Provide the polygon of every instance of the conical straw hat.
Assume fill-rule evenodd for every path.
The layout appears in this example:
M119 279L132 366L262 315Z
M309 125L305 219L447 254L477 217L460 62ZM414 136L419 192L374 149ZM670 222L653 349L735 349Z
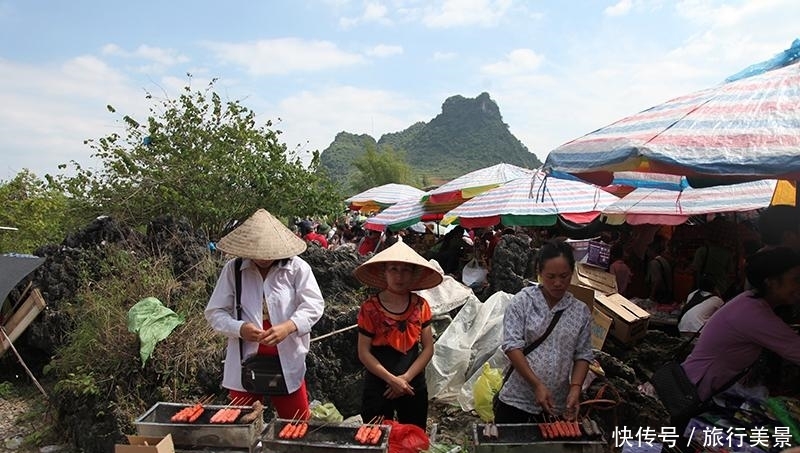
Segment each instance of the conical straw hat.
M412 264L418 267L417 281L411 285L410 290L419 290L431 288L440 284L443 280L442 274L410 247L400 241L381 252L377 254L354 270L354 276L363 283L374 288L384 289L388 286L385 276L384 265L389 262L399 262Z
M222 238L217 245L217 248L229 254L244 258L263 260L278 260L291 257L299 254L306 250L307 246L306 242L297 236L277 219L264 209L259 209L249 218L237 228Z

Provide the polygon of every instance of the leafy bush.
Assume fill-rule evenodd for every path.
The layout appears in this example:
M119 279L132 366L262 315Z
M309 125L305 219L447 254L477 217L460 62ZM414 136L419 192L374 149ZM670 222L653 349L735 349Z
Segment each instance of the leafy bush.
M181 282L172 273L168 257L142 257L121 248L110 254L105 264L107 276L101 280L88 282L76 297L76 302L66 309L75 324L70 340L51 362L50 373L56 380L53 397L62 423L76 446L89 451L109 451L124 433L134 432L133 421L158 401L195 401L218 390L221 377L220 365L224 340L209 329L202 313L209 293L208 282L215 278L221 263L210 255L197 264L197 271L209 275L207 279ZM185 318L186 322L176 328L168 338L158 344L151 358L143 369L139 355L139 339L127 330L127 310L138 301L149 296L156 297L165 305Z

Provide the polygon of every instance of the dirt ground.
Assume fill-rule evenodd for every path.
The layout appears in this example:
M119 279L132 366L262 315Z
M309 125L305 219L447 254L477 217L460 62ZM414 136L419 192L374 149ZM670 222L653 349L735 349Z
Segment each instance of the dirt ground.
M37 418L29 419L25 416L32 410L32 400L28 397L12 396L6 398L0 397L0 453L14 452L21 453L38 452L39 449L28 445L23 441L27 438L42 430L47 422L44 418Z

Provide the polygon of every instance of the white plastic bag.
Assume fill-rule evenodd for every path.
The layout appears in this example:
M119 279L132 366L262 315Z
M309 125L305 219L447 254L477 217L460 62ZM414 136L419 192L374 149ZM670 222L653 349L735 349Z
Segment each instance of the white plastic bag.
M475 258L472 258L464 267L462 271L462 281L465 285L470 286L486 282L488 271L485 267L481 266Z

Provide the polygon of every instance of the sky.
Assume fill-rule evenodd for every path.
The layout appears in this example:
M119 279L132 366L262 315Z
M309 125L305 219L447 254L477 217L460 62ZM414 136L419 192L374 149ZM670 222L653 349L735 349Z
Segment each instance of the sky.
M323 151L341 131L380 137L437 116L446 98L457 94L471 99L486 91L498 105L509 130L543 161L551 149L610 123L677 96L716 85L748 65L768 59L800 37L800 2L793 0L715 1L604 0L401 0L381 1L317 0L184 1L0 0L0 182L27 168L40 177L61 172L57 166L74 160L85 168L99 165L84 140L124 131L120 118L126 114L143 121L159 99L176 98L185 85L201 91L215 78L214 90L226 100L238 100L254 111L260 124L272 121L290 151L307 161L313 150Z

